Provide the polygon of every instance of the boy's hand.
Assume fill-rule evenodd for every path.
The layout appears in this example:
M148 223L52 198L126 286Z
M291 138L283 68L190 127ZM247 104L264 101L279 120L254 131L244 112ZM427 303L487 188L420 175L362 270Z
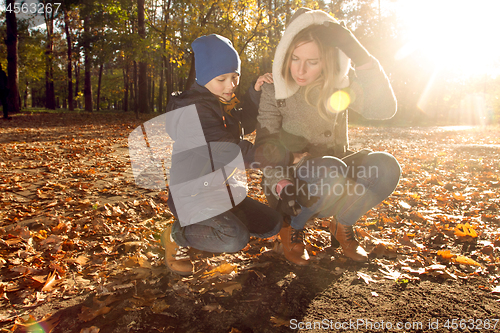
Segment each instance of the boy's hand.
M271 83L275 82L273 80L272 73L266 73L258 78L256 82L254 87L255 91L259 91L261 90L261 86L265 83Z
M298 215L301 211L301 206L297 201L296 188L294 184L289 184L284 187L281 191L280 196L280 200L278 206L280 211L285 215L290 216L294 216Z

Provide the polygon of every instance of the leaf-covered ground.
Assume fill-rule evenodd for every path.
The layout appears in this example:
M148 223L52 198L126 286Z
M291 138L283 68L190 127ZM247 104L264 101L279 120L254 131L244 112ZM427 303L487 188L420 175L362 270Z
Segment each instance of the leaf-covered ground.
M370 263L356 264L344 257L339 249L329 248L328 219L316 219L307 226L307 236L312 262L308 267L295 266L285 262L278 239L252 240L244 250L234 254L215 255L191 251L197 268L194 276L183 278L168 272L163 265L163 252L158 240L160 232L173 219L165 203L169 193L142 189L135 186L128 157L127 139L130 132L147 119L137 120L130 114L21 114L0 123L0 330L6 332L185 332L286 332L301 328L313 331L376 331L445 332L457 329L467 332L500 330L500 258L500 196L500 141L498 127L467 128L463 127L389 128L352 127L350 131L351 146L355 149L367 147L392 153L403 168L402 180L393 195L363 217L357 224L357 236L370 254ZM250 194L264 202L259 187L260 171L248 171Z

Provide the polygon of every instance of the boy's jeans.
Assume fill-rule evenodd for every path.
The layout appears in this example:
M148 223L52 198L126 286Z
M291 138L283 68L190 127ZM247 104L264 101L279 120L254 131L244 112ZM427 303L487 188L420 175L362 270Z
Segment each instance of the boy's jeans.
M181 227L178 220L175 220L172 231L172 236L178 245L183 246L189 246L204 251L216 253L229 252L237 252L243 248L248 244L250 236L262 238L267 238L277 234L281 228L283 219L280 213L265 205L248 197L246 197L239 205L226 212L196 224Z

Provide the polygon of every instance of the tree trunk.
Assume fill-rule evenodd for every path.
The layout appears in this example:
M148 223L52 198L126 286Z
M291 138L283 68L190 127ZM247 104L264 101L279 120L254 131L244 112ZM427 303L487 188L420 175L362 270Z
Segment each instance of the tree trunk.
M169 92L168 87L168 79L166 80L165 79L167 63L167 57L163 54L161 60L160 73L160 80L158 101L157 104L158 104L159 112L162 113L163 111L164 94L164 90L165 80L167 83L167 89L166 93L168 102L168 96ZM171 0L168 0L166 7L165 6L165 0L164 0L163 4L163 8L165 27L162 38L162 50L165 51L166 49L167 33L167 29L170 17L170 12Z
M126 61L126 65L124 71L124 90L125 88L123 103L123 111L128 111L129 91L129 80L130 82L129 75L129 63L130 62Z
M28 102L29 85L29 83L27 79L26 82L26 86L24 94L24 108L27 108L28 106L27 102Z
M133 63L133 85L134 103L133 105L134 109L134 113L135 111L137 118L138 116L138 89L137 70L137 63L135 60Z
M160 75L158 97L157 101L158 109L160 113L163 113L163 93L164 85L165 65L165 55L161 57L160 71Z
M101 62L100 66L99 71L97 96L96 110L99 111L100 109L100 101L101 85L103 70L103 65Z
M53 54L53 11L50 17L47 12L45 22L46 24L47 42L45 54L46 56L46 69L45 73L46 89L46 108L54 110L56 109L56 105L54 83L54 79L53 60L52 62Z
M18 36L16 15L13 10L9 12L6 12L6 27L7 33L5 41L7 46L7 59L8 63L7 67L8 83L9 92L8 97L9 112L13 113L15 112L19 112L20 106L18 97L19 95L19 83L18 60ZM5 5L14 7L15 0L7 0Z
M149 101L148 97L147 74L147 63L143 61L139 61L139 75L138 80L139 92L138 96L140 96L138 103L140 113L148 113L148 101ZM137 0L138 12L138 33L141 39L146 39L145 20L145 12L144 8L145 0ZM140 58L144 59L144 55Z
M93 112L92 90L91 81L91 66L90 43L90 28L89 17L85 17L84 22L84 43L83 41L84 46L85 76L84 91L85 107L85 111Z
M149 76L150 85L149 83L151 96L150 101L150 105L149 105L151 113L152 112L154 112L154 100L155 88L154 71L152 69L150 78Z
M80 67L78 60L75 65L75 91L74 96L77 97L79 92L79 85Z
M71 37L69 29L69 16L66 9L64 12L64 17L65 29L67 44L67 52L68 62L67 66L68 94L68 107L70 111L74 110L73 96L73 92L72 69L72 46Z
M35 107L36 105L36 100L35 96L37 92L35 89L31 89L31 107Z
M166 76L167 94L167 104L170 99L171 95L173 91L173 67L171 63L170 62L170 54L169 56L165 58L166 66Z

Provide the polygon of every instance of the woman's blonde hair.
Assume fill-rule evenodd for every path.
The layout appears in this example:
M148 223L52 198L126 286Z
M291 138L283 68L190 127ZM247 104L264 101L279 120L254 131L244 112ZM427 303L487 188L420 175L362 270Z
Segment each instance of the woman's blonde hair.
M324 33L319 33L319 31L327 28L322 25L311 25L298 33L292 41L285 55L285 59L282 70L282 75L287 83L293 83L294 81L290 71L291 60L294 49L303 44L310 42L315 42L319 49L322 63L322 72L317 80L305 87L305 99L308 104L317 107L320 116L326 120L329 120L328 113L328 101L331 95L338 89L334 85L335 80L340 71L338 49L327 44L320 36L329 35ZM319 91L319 97L315 103L311 101L311 95L313 91Z

